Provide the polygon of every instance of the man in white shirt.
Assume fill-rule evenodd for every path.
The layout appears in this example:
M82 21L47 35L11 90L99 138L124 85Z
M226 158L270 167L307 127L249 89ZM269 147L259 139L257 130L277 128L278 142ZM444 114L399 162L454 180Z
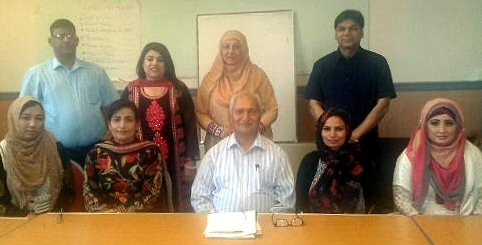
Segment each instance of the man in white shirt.
M231 98L229 108L229 118L233 133L221 141L209 150L204 157L192 187L191 203L195 211L204 213L217 212L228 212L254 210L261 212L290 212L294 211L295 198L293 173L286 153L278 146L257 132L262 112L262 107L258 96L248 93L238 93Z

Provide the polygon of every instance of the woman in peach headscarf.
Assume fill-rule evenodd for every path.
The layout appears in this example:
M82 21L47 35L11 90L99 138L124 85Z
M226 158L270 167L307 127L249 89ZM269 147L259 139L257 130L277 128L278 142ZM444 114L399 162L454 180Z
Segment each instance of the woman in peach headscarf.
M205 152L223 138L232 133L228 118L228 111L230 98L236 93L242 91L257 94L261 99L263 107L263 112L259 128L259 132L263 135L272 139L273 135L271 125L276 120L278 113L278 108L273 88L266 73L259 67L251 63L249 56L249 50L245 36L240 32L236 30L232 30L226 32L222 37L219 44L219 52L211 68L204 78L198 91L196 98L196 114L198 123L206 132L206 136L204 142Z
M464 118L458 104L450 100L438 98L427 102L421 111L420 125L411 138L408 146L397 160L393 180L394 201L399 211L406 215L430 214L469 215L482 213L482 155L479 149L467 140L464 125Z

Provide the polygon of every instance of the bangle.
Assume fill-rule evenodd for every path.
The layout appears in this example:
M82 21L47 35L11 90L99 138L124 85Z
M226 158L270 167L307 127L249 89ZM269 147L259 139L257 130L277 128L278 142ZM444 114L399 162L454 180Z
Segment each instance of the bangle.
M213 121L214 122L209 123L208 127L207 128L207 132L216 137L220 137L222 133L223 129L223 126Z

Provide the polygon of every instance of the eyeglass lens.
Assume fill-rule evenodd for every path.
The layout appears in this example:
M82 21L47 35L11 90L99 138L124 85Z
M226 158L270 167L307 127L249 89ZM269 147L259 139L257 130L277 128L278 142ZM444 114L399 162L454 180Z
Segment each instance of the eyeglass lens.
M275 226L280 227L293 226L295 227L304 225L303 224L303 220L299 217L298 216L289 221L286 219L273 219Z
M74 38L74 35L70 33L59 33L54 35L55 38L63 40L65 38L69 39L69 40Z

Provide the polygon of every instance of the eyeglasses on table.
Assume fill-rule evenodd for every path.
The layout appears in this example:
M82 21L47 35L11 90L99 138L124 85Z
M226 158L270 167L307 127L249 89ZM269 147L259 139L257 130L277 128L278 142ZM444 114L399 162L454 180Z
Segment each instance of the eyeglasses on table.
M274 226L277 227L286 227L290 226L295 227L303 226L304 225L304 221L303 220L297 213L291 214L277 214L273 213L272 216L272 221ZM288 219L285 217L289 216L293 216L293 215L295 216Z

